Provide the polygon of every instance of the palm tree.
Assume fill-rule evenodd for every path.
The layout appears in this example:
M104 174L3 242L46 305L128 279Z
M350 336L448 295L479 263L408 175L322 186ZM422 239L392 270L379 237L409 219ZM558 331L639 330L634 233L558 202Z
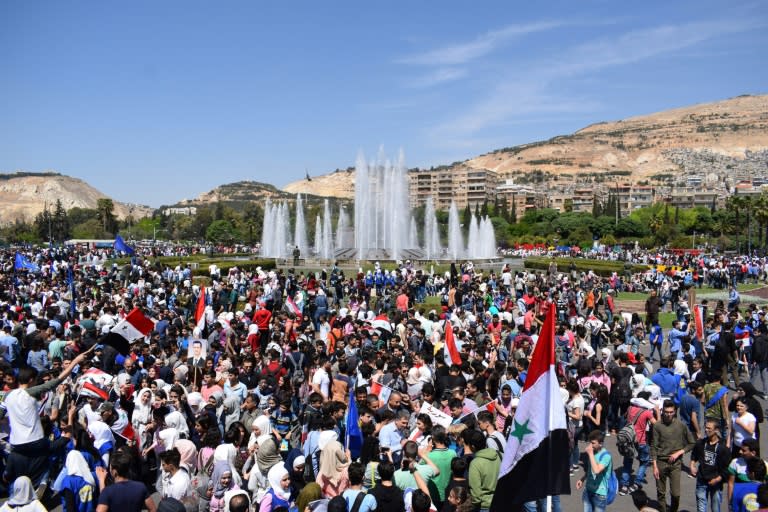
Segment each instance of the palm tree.
M652 216L650 220L649 221L649 227L652 233L655 234L662 227L663 223L662 218L657 214L653 216Z
M735 223L734 227L736 228L735 234L737 238L737 246L740 253L740 244L739 233L741 229L740 218L740 212L744 209L745 205L745 198L736 195L732 195L727 199L726 204L726 209L734 213L735 215Z
M764 247L764 243L768 241L768 196L763 194L754 201L753 207L755 219L758 225L758 233L759 239L758 244L760 247ZM765 232L765 238L762 236Z

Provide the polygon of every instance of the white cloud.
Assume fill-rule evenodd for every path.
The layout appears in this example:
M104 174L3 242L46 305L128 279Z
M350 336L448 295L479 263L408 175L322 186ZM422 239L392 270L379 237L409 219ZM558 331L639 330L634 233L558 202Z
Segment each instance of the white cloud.
M595 109L598 103L588 98L569 97L554 92L555 86L560 90L567 89L568 80L608 68L627 65L655 57L669 55L719 37L760 28L758 23L735 20L713 22L695 22L676 25L666 25L626 32L615 37L605 37L564 49L556 57L540 59L538 64L529 69L516 69L502 74L491 89L482 91L482 99L477 100L465 112L431 129L428 134L436 141L450 140L453 145L462 137L473 139L480 130L512 122L519 117L533 114L587 112Z
M448 45L425 52L404 57L395 61L401 64L435 66L454 66L468 63L478 58L488 54L507 41L514 38L538 32L550 30L562 26L564 22L554 21L538 22L526 24L516 24L507 26L501 29L487 32L468 42Z
M446 68L439 68L424 75L411 80L407 82L408 86L416 88L425 88L460 79L467 75L467 68L444 67Z

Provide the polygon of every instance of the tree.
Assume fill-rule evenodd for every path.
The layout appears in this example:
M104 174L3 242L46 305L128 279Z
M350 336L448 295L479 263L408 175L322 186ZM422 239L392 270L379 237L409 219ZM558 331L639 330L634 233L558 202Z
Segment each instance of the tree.
M469 204L468 202L463 212L461 221L463 225L468 226L470 226L469 225L471 221L471 209Z
M114 214L114 205L112 199L108 198L102 198L97 200L97 217L105 234L115 234L118 230L118 225L117 220Z
M602 215L604 213L601 205L596 194L593 197L592 216L596 219Z
M53 243L52 228L52 215L46 205L45 209L36 215L34 222L34 229L37 236L40 240L44 240Z
M754 202L754 216L758 226L758 244L760 247L764 247L764 243L768 242L768 196L763 194ZM764 235L765 232L765 239Z
M216 243L230 243L240 238L239 234L231 223L227 220L214 220L208 227L206 231L206 240Z
M514 195L511 207L509 210L508 215L508 220L511 225L517 224L517 213L516 202L514 199Z
M664 225L669 225L670 223L669 203L666 203L664 208L663 221Z
M61 200L57 199L55 204L52 221L52 229L54 240L62 242L70 238L71 227L67 213L64 209Z
M674 220L674 224L677 225L679 224L679 214L680 214L679 210L679 206L675 206Z
M476 203L475 208L474 216L479 218L481 216L480 213L480 207L479 203Z
M481 209L480 214L477 218L483 218L487 216L489 212L488 202L486 198L483 203Z
M638 221L630 217L625 217L627 218L620 219L617 225L615 235L622 237L641 237L648 234L648 228Z
M650 220L649 225L650 231L655 235L662 226L663 222L660 216L658 215L654 215Z

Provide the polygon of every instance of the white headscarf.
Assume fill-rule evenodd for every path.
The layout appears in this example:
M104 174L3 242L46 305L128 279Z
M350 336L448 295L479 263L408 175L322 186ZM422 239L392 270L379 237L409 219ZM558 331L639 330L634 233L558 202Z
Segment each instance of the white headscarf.
M150 388L142 388L135 396L134 403L135 405L132 420L134 427L147 423L152 418L152 404L154 400L154 395ZM149 393L149 400L147 404L143 404L141 398L145 393Z
M16 507L27 505L38 499L37 498L31 480L26 476L20 476L14 481L12 494L7 501L8 505Z
M214 452L213 458L214 466L217 461L227 461L232 469L232 478L239 488L242 486L242 479L238 471L234 471L235 465L235 460L237 453L237 449L230 443L217 446Z
M290 488L287 490L283 489L281 485L281 480L289 473L283 464L276 464L268 471L268 481L275 495L282 500L288 501L291 495Z
M110 428L107 424L101 421L91 421L88 425L88 430L94 438L94 447L98 450L105 444L109 442L114 444L114 437Z
M66 466L67 474L71 476L79 476L92 485L96 484L88 464L82 454L82 453L75 449L72 449L66 457Z
M177 411L173 411L165 416L165 423L167 427L176 429L180 434L189 435L189 431L188 426L184 417L181 413Z

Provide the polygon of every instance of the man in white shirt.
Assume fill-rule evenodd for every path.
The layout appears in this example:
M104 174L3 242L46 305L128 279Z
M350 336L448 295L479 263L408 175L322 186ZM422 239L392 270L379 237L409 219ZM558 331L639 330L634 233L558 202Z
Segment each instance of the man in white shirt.
M50 468L48 462L49 440L45 437L38 412L41 395L57 388L68 375L90 354L93 348L82 353L72 360L57 377L35 387L38 374L37 370L26 366L19 369L18 376L18 388L9 392L0 408L0 420L7 415L9 419L11 452L8 458L4 476L6 480L11 482L21 475L29 476L35 486L40 484L46 477Z
M190 487L190 477L186 470L180 468L181 455L178 449L175 447L160 454L162 470L162 498L170 497L180 501L188 495Z
M330 395L330 381L331 363L326 355L321 355L319 359L319 367L316 371L312 379L312 390L319 393L324 397L324 401L328 399Z

